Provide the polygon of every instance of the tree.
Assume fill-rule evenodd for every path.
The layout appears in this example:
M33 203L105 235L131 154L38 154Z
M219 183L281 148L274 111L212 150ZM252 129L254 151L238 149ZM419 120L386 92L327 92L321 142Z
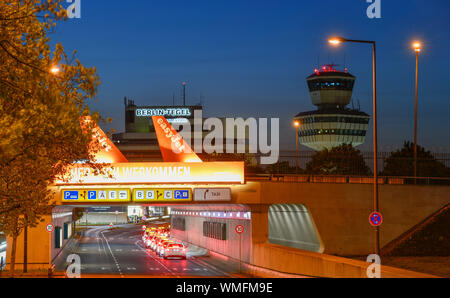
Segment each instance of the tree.
M92 130L101 117L96 112L92 113L89 109L87 100L95 97L100 82L95 68L85 68L75 56L76 52L69 58L60 43L51 51L47 32L56 26L56 21L66 19L66 11L61 4L62 0L11 0L0 2L0 115L0 180L0 225L5 233L13 238L11 261L11 271L14 275L16 239L24 228L36 226L52 206L52 194L48 187L58 177L62 176L72 162L82 160L97 171L101 171L104 165L95 164L95 154L100 148L98 141L92 141ZM94 121L81 127L79 120L83 116L90 116ZM49 71L57 66L61 69L58 73Z
M259 174L264 173L264 170L259 167L257 163L255 155L251 154L241 153L243 154L237 153L212 153L210 154L199 154L199 156L202 160L206 162L221 161L244 161L244 166L246 174Z
M406 140L402 148L392 153L384 162L384 168L381 175L388 176L403 176L410 177L414 176L414 144ZM417 177L450 177L450 169L440 162L436 160L430 151L427 151L424 147L417 145Z
M369 175L371 171L366 164L360 150L355 149L351 144L343 144L329 150L325 149L314 154L311 161L306 164L306 172L310 174L325 175Z
M84 208L76 207L78 208L74 208L72 212L72 220L76 225L76 222L84 216L85 212L85 208ZM76 230L76 226L74 224L73 228L73 232L77 231Z
M278 161L277 163L269 165L265 168L265 172L269 174L294 174L296 173L296 169L295 166L291 166L288 161ZM299 169L299 173L303 172L301 171L303 170Z

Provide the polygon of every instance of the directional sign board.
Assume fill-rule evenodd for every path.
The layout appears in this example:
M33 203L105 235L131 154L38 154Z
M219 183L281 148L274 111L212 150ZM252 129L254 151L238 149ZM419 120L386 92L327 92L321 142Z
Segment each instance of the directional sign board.
M62 202L82 203L86 203L109 202L127 202L131 201L131 189L79 189L75 190L62 190Z
M192 193L191 189L185 188L187 189L174 189L152 188L146 189L134 189L133 194L133 202L170 202L191 201L192 199Z
M194 201L230 201L231 199L231 189L229 188L197 188L195 189L194 190Z
M243 230L245 230L243 225L237 225L235 228L236 233L241 234L245 231Z
M383 217L382 217L381 213L377 212L374 212L370 214L369 219L371 225L375 227L377 227L381 225L383 221Z
M54 226L51 224L47 224L46 227L46 231L50 233L54 231Z

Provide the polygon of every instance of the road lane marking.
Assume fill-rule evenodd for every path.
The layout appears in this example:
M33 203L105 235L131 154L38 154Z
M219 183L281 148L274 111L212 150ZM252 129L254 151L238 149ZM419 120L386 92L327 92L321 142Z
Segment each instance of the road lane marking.
M167 267L165 265L155 258L150 254L149 254L147 250L144 249L140 246L137 244L141 241L139 240L135 242L135 244L139 249L143 251L154 260L157 262L163 267L171 274L175 276L177 275L173 272Z
M104 235L102 231L100 234L101 234L106 242L107 245L112 257L113 257L113 258L115 262L115 264L118 270L121 277L125 277L124 276L121 270L120 266L117 261L117 260L114 255L112 251L108 241Z

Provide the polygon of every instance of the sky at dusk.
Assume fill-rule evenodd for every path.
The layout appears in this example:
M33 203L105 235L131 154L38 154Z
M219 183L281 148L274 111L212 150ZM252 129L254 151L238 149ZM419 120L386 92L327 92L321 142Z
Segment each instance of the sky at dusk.
M267 1L233 0L225 1L131 0L81 0L81 18L66 20L50 36L53 43L61 42L69 53L76 48L78 57L84 65L97 67L102 83L99 88L98 101L91 106L104 116L113 118L113 124L103 128L124 131L124 96L134 100L137 105L171 105L174 93L176 97L176 104L181 104L181 82L188 82L187 104L196 104L204 96L204 115L214 117L280 117L280 139L281 149L295 150L295 130L292 125L293 118L297 113L316 109L311 103L305 79L317 68L317 64L335 63L347 68L357 79L353 95L355 102L359 101L362 110L372 115L372 80L371 49L369 45L345 44L338 48L331 48L326 39L334 34L353 39L368 39L377 41L378 77L379 149L385 151L401 145L403 140L413 140L415 55L410 43L416 39L423 42L424 48L420 55L419 96L419 143L432 150L450 152L450 35L450 0L381 0L381 19L369 19L366 14L367 0L323 0ZM371 126L362 150L370 150L372 143Z

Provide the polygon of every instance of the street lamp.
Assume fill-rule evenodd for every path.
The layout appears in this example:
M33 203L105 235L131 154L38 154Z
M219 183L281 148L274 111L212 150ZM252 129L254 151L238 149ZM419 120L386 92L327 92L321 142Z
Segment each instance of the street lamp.
M418 61L419 53L421 50L421 43L415 41L412 45L413 48L416 53L416 61L415 82L415 114L414 135L414 177L415 185L417 182L417 130L417 124L418 102Z
M54 75L58 74L60 72L60 68L58 66L54 66L50 69L50 73L52 73Z
M378 184L377 161L377 116L376 95L377 91L376 84L376 41L358 40L354 40L348 39L341 37L333 37L328 40L331 45L337 46L344 42L363 43L372 45L373 57L373 156L374 154L373 161L374 175L373 188L374 186L373 197L374 211L378 212L379 208L378 195ZM378 256L380 253L380 233L378 225L375 229L375 252Z
M299 135L300 121L296 120L295 122L294 120L294 125L296 128L296 174L298 174L298 158L299 142Z

